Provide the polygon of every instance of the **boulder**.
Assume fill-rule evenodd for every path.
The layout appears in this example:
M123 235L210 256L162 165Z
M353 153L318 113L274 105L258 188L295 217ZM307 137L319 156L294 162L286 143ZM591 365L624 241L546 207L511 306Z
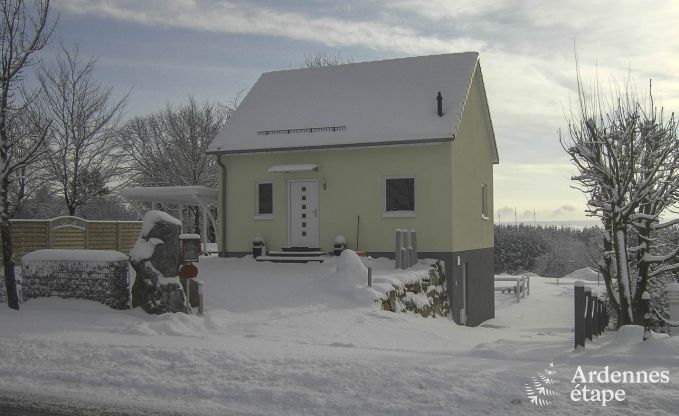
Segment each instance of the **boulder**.
M148 211L144 217L142 229L139 238L130 253L130 262L136 273L136 277L132 290L132 307L141 307L146 313L156 314L171 312L187 312L185 293L178 277L180 262L180 247L179 236L181 232L181 222L168 214L160 211Z

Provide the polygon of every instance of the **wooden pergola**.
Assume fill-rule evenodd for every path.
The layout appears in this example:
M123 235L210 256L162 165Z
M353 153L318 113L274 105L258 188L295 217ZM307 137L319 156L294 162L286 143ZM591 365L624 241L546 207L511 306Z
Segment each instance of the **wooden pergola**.
M203 242L204 253L208 251L207 246L207 220L208 218L216 234L217 232L216 222L209 207L218 205L218 190L201 186L166 186L164 187L137 187L127 188L121 191L121 196L130 203L134 201L144 202L159 203L170 205L176 205L180 212L183 212L183 206L198 206L204 211L204 218L201 235ZM143 217L143 213L135 204L131 204L140 216Z

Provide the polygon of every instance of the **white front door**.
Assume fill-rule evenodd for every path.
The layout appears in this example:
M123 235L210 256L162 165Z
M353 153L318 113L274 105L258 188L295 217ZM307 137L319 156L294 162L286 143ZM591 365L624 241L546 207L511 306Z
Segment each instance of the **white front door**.
M289 245L293 247L319 247L319 222L318 203L317 180L289 181Z

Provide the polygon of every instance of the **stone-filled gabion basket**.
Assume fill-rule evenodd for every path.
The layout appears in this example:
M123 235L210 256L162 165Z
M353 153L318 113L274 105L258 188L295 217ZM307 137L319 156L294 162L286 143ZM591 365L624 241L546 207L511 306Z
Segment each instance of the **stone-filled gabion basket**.
M92 250L68 250L46 249L32 252L22 256L22 291L24 299L41 297L58 296L66 298L76 298L97 301L109 306L114 309L131 309L129 264L128 257L118 251Z

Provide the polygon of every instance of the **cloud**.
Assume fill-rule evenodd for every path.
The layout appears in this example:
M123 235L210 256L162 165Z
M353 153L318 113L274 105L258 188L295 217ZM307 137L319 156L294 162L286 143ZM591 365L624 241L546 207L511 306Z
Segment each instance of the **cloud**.
M513 208L507 206L500 208L498 211L499 214L504 217L507 217L514 214L514 208Z
M153 26L165 26L220 33L279 36L302 41L315 42L330 46L360 46L378 50L398 51L413 54L429 54L451 52L460 50L479 49L483 43L466 36L448 37L425 35L411 27L372 20L341 19L334 17L318 16L229 1L199 0L148 0L141 2L134 0L120 0L115 2L104 0L65 0L59 4L67 11L76 14L90 14Z
M577 209L574 205L570 204L564 204L555 210L551 212L551 217L556 218L572 217L574 213L576 213Z

